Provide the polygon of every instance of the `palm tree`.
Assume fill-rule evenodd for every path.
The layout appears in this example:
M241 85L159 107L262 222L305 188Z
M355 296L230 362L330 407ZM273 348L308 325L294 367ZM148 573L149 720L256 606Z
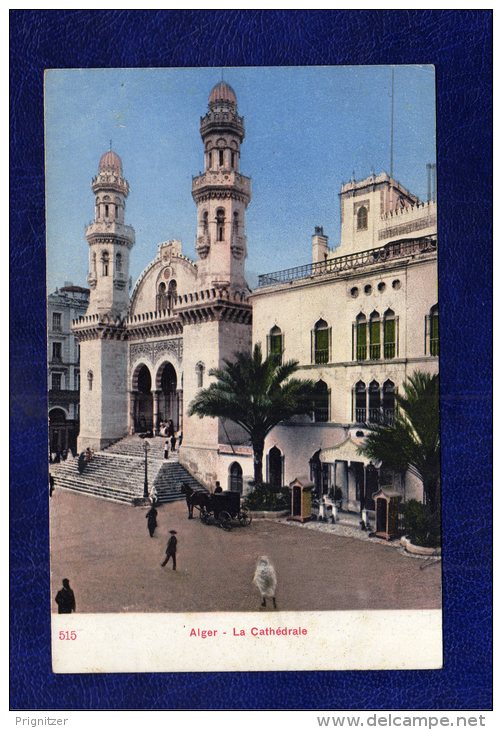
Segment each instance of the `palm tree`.
M224 368L210 370L209 374L216 378L216 382L211 383L208 388L200 391L189 406L189 416L196 415L200 417L226 418L241 426L249 435L253 450L254 460L254 477L255 485L262 486L263 456L265 437L278 424L296 415L306 414L312 411L315 397L313 381L290 378L298 370L298 364L294 359L280 365L277 361L277 355L272 354L263 360L260 344L256 344L252 353L242 352L234 353L235 361L224 360Z
M438 374L433 375L416 370L403 386L404 395L396 394L397 412L393 425L375 425L366 439L365 445L359 450L369 457L379 460L387 467L404 475L409 467L416 472L423 482L425 503L432 515L438 515L440 510L439 386Z

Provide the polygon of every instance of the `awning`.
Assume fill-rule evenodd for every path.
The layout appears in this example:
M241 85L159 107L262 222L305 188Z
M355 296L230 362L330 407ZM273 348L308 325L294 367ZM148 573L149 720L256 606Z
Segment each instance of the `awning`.
M319 457L321 462L326 463L334 463L335 461L358 462L368 465L372 464L377 468L381 467L381 462L370 458L358 451L365 443L365 438L354 438L349 436L342 442L335 446L327 448L321 450Z

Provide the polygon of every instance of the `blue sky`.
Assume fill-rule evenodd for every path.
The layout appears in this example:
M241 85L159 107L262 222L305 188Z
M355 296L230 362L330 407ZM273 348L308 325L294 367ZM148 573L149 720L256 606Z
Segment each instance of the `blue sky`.
M83 227L92 220L94 209L90 180L96 174L99 158L112 141L114 150L122 157L124 173L131 186L125 221L136 229L136 244L132 251L130 272L134 281L155 255L158 242L174 238L182 239L184 254L195 259L196 208L191 197L191 178L202 170L203 150L199 130L200 117L206 113L208 93L221 76L221 68L189 69L134 69L56 70L45 72L48 286L50 292L67 281L86 286L88 253ZM311 260L310 238L316 225L323 225L333 247L339 242L339 188L355 174L357 179L390 169L391 67L321 67L225 68L224 77L237 93L239 113L245 117L246 137L242 146L241 172L252 177L253 197L247 213L248 258L248 280L253 286L257 274L307 263ZM399 66L395 68L394 176L423 200L427 197L426 163L435 161L435 80L432 66Z

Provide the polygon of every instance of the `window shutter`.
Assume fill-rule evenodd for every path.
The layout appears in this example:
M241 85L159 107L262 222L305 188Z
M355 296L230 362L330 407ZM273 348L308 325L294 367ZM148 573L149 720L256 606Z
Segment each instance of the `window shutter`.
M315 330L311 330L311 363L314 364L315 362Z
M329 327L328 332L328 362L331 362L332 358L332 329L333 328Z
M397 315L395 318L395 343L396 357L399 357L399 318Z
M355 360L355 350L354 346L355 338L355 333L356 323L353 322L352 325L352 360Z
M427 355L427 346L429 338L429 315L426 315L424 319L424 354Z
M271 336L272 335L268 334L266 339L267 341L267 357L270 356L271 352Z

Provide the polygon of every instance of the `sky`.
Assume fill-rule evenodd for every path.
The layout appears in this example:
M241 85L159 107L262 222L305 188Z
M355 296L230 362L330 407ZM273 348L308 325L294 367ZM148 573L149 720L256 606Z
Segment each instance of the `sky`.
M131 253L130 268L133 283L156 254L158 242L179 238L185 254L195 261L196 208L191 196L191 179L203 169L203 147L199 131L200 117L206 113L209 91L223 77L236 90L239 114L245 117L246 136L241 149L241 173L251 177L253 196L246 215L248 254L246 265L249 285L255 286L257 275L311 262L311 238L315 226L323 226L331 248L340 243L339 189L343 182L390 170L391 104L391 66L341 66L333 67L276 67L165 69L102 69L48 70L45 75L47 270L49 292L69 281L86 287L88 247L83 230L94 216L94 197L90 186L102 153L112 146L122 159L124 175L130 185L125 221L136 231L136 243ZM427 163L436 161L435 134L435 78L433 66L394 66L394 177L424 201L427 197Z

